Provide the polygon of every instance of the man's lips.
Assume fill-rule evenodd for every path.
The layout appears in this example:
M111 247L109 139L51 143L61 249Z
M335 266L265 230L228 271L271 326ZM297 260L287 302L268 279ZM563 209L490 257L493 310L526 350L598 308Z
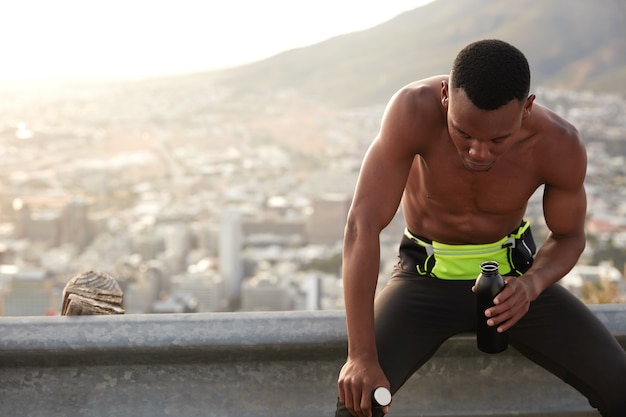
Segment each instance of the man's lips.
M481 163L470 160L469 159L465 159L465 163L468 168L475 170L485 170L489 169L492 165L492 163Z

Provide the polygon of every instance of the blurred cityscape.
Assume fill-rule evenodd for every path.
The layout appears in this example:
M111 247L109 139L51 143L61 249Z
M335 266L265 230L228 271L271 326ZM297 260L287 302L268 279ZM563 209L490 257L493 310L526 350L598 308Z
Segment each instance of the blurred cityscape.
M363 154L377 132L384 106L340 111L287 93L254 93L235 97L211 84L154 82L83 86L78 87L4 91L0 107L0 314L7 316L56 315L61 311L61 293L66 283L78 273L89 270L106 272L115 277L123 290L126 313L212 312L343 308L341 280L341 245L344 224ZM584 136L588 147L588 246L578 266L561 282L588 303L626 302L625 260L626 250L626 101L622 96L542 89L536 91L539 101L575 123ZM397 245L404 227L400 212L382 235L380 286L385 283L396 260ZM541 212L541 189L527 207L538 244L547 236Z

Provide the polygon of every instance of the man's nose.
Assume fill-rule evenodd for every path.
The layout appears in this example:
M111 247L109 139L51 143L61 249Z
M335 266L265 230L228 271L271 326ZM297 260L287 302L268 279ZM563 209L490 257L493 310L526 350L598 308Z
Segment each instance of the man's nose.
M469 154L472 159L477 160L487 160L490 154L489 145L485 143L478 141L474 141L476 142L472 143L469 149Z

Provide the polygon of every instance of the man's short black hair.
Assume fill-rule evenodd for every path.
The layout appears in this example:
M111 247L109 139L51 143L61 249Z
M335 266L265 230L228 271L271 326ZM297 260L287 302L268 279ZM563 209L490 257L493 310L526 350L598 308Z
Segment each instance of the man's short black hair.
M476 107L485 110L494 110L515 99L521 102L528 97L530 86L530 71L528 61L522 52L510 44L500 40L490 39L475 42L468 45L459 52L454 62L451 73L450 80L451 87L455 89L463 89L468 97Z

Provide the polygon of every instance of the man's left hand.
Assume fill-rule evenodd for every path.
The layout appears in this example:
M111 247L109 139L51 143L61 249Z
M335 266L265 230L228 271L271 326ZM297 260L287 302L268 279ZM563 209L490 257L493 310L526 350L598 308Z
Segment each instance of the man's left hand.
M531 295L531 287L525 280L520 277L508 276L504 278L506 285L498 295L494 299L495 306L486 310L485 314L488 326L497 326L497 332L505 332L518 322L528 311L532 300Z

